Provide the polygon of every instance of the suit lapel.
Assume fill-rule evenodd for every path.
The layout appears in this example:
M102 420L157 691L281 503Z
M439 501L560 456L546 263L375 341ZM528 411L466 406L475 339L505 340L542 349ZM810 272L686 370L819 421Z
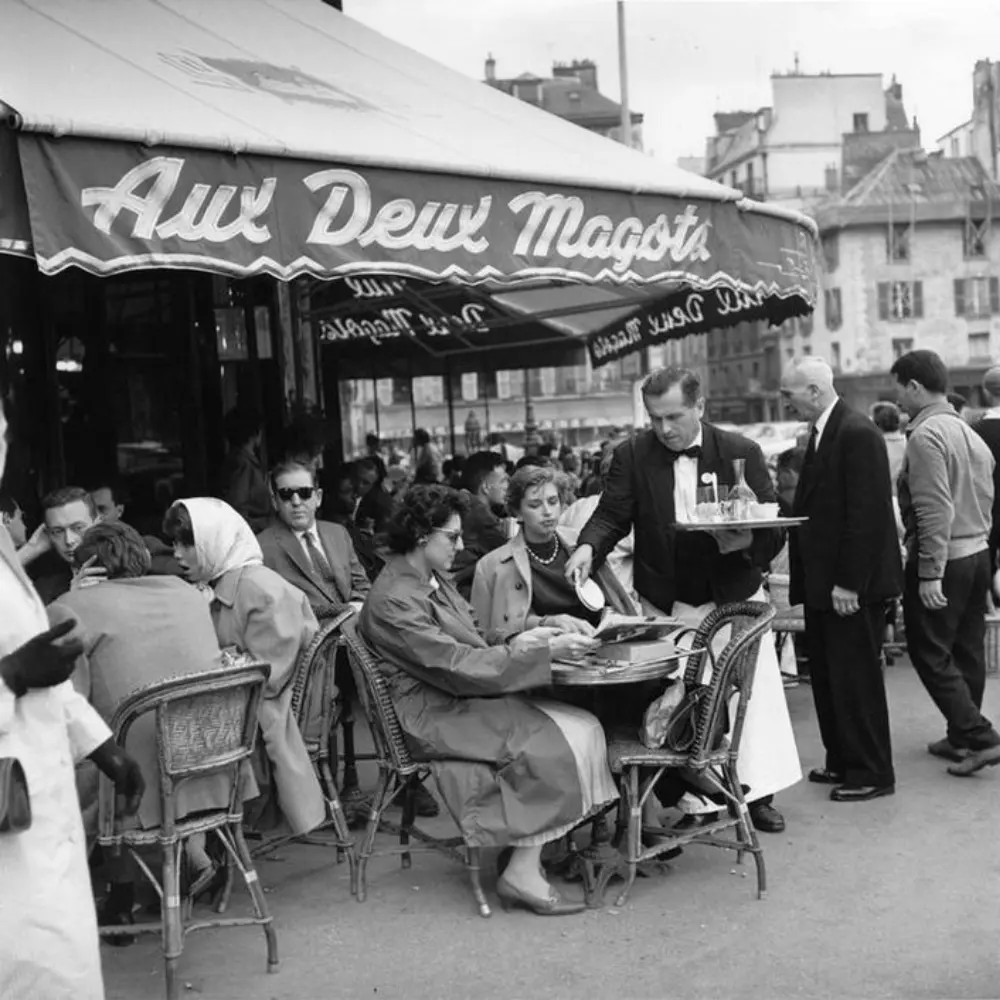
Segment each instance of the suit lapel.
M511 541L512 558L515 566L523 581L528 584L529 594L531 593L531 567L524 536L522 531Z
M330 588L314 569L304 550L302 545L292 530L282 523L278 535L278 542L288 558L298 571L332 603L336 603L338 599L335 593L331 593Z
M698 463L698 471L697 486L702 486L702 476L706 474L715 474L720 486L729 483L727 464L719 446L719 441L714 428L710 425L702 423L702 453Z
M812 463L800 478L792 508L797 511L804 505L820 480L832 453L835 441L847 407L841 399L837 401L824 428Z

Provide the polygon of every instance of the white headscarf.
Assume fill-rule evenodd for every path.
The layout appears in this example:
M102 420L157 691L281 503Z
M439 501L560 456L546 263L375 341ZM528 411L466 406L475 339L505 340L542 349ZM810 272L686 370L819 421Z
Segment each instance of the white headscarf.
M227 503L219 499L206 497L177 500L174 505L183 505L188 512L192 524L195 552L199 563L198 582L212 582L233 569L264 563L262 551L248 523Z

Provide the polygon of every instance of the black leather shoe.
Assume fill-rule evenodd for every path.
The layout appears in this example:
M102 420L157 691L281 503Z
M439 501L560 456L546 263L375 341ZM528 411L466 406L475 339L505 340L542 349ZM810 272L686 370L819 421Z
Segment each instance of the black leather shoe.
M947 768L948 773L957 776L969 776L988 766L997 766L1000 762L1000 745L973 751L958 763L952 765Z
M814 783L839 785L843 783L845 779L845 775L823 768L813 768L808 775L808 780Z
M784 831L786 826L784 818L771 804L751 804L749 808L750 818L754 826L758 831L772 833L780 833Z
M894 794L895 788L894 784L880 786L841 786L833 789L830 794L830 800L837 802L860 802Z

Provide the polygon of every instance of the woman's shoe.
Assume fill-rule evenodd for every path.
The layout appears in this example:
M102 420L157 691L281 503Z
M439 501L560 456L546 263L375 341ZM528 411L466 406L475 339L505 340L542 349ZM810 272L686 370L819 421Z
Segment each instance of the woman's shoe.
M561 916L583 912L587 907L584 901L575 902L562 899L551 886L547 897L536 896L519 889L502 877L497 882L496 891L505 912L516 905L539 915Z

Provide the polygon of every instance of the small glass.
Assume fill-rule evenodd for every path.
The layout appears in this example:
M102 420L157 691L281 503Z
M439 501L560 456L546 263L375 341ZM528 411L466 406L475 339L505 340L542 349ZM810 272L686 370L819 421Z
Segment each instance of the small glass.
M696 505L693 513L693 520L699 523L713 523L722 520L722 508L713 486L699 486L696 491Z

